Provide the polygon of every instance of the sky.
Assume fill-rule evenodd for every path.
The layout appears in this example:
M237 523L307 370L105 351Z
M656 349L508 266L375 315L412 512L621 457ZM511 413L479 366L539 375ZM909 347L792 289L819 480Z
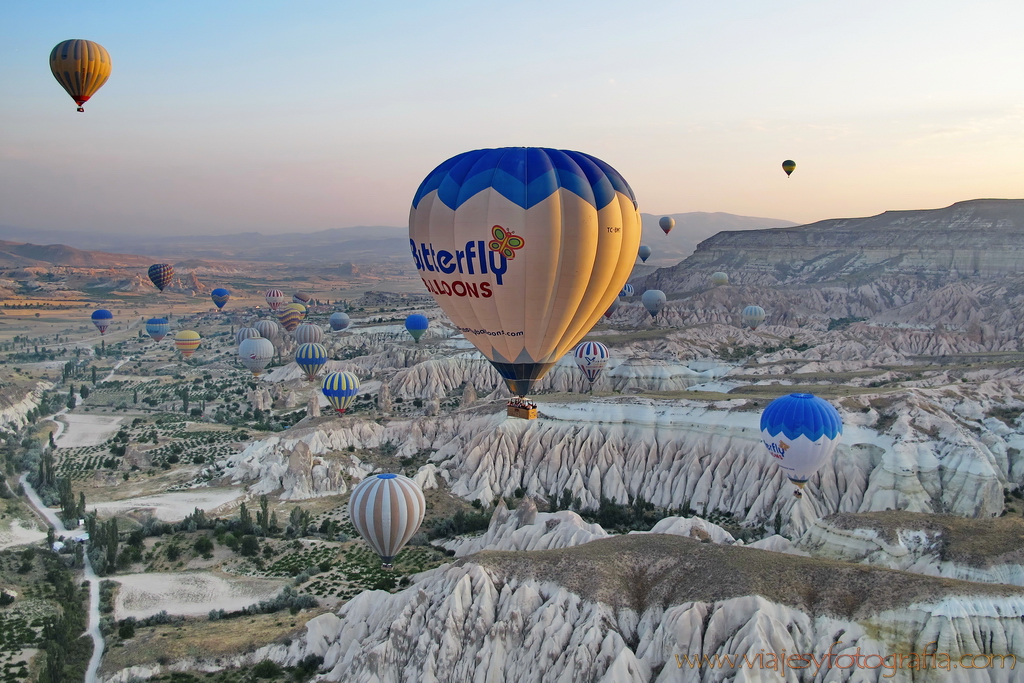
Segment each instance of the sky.
M900 209L934 208L977 197L1024 197L1024 52L1018 48L1024 23L1024 2L872 1L850 2L735 0L729 2L473 1L389 2L123 2L49 3L13 0L0 9L0 224L37 229L175 234L284 233L363 225L405 225L415 188L431 169L457 153L482 147L541 146L583 151L603 159L626 177L646 213L723 212L804 222ZM49 72L48 54L56 42L82 37L101 43L112 55L113 75L81 113ZM789 157L798 167L788 180L780 166Z

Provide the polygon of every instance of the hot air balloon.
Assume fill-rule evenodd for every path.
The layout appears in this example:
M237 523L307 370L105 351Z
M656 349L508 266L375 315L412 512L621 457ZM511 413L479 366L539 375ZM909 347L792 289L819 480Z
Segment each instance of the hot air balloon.
M652 317L655 317L663 308L667 300L666 295L661 290L646 290L641 297L641 302Z
M419 314L410 314L405 321L405 326L407 330L417 343L428 328L429 322L425 315Z
M666 235L673 229L675 225L675 221L672 217L668 216L664 216L659 219L659 225L660 227Z
M256 327L240 327L235 334L236 345L240 345L245 339L255 338L263 336Z
M93 323L100 332L102 337L112 321L113 315L109 310L103 309L96 309L91 315L91 319Z
M604 315L606 318L610 318L616 310L617 310L621 303L620 299L616 298L612 303L607 310Z
M591 387L606 365L609 357L609 349L603 344L598 342L586 341L579 344L572 354L577 365L587 378Z
M742 324L749 327L754 331L765 320L766 316L764 309L759 306L751 305L744 308L741 314Z
M251 337L241 341L238 347L238 356L244 366L252 372L254 376L258 376L274 356L275 350L273 344L269 339L262 337Z
M148 270L148 276L156 287L161 291L169 284L174 274L174 268L169 264L152 264Z
M353 489L349 504L349 515L354 527L361 536L381 558L384 569L391 569L395 557L419 528L425 513L425 499L420 487L412 480L399 474L384 473L367 476Z
M800 491L809 479L832 454L837 445L843 429L842 420L837 410L828 402L811 394L795 393L776 398L766 407L759 419L762 439L769 453L783 470L789 480L797 486L796 496L800 497Z
M641 245L638 250L638 255L642 262L646 262L646 261L650 256L652 252L651 248L645 245Z
M259 333L263 337L270 340L276 339L280 333L280 326L276 321L269 319L263 319L256 322L253 326Z
M190 330L182 330L177 333L174 340L175 346L184 358L189 358L196 350L200 346L201 340L200 336L197 332Z
M277 310L278 321L286 330L290 332L296 329L305 316L305 307L300 304L294 303L290 303Z
M729 279L728 275L724 272L719 271L712 274L711 279L712 283L716 286L721 286L729 284Z
M620 297L627 296L633 296L635 291L634 287L630 284L626 283L623 287L619 294Z
M329 318L329 323L333 331L340 331L349 327L351 323L350 317L345 312L334 312Z
M149 335L154 341L159 342L166 336L169 331L170 325L168 320L164 318L152 318L146 321L146 330Z
M230 298L230 291L223 288L217 288L211 291L211 299L218 309L222 309L225 304L227 303Z
M791 160L786 160L782 163L782 167L788 178L796 168L796 163Z
M324 395L339 414L343 414L354 401L358 392L360 384L358 377L353 373L346 371L341 372L332 372L325 376L321 388Z
M300 304L307 306L312 299L312 297L310 294L303 291L300 291L293 294L292 298L292 302Z
M313 381L327 362L328 358L328 353L326 348L322 345L318 343L304 343L295 351L295 361L299 368L305 373L308 380Z
M107 50L93 41L77 39L63 41L55 46L50 54L49 60L51 71L56 79L78 105L77 112L84 112L84 103L90 99L108 79L111 72L112 62Z
M285 294L280 289L271 289L266 291L265 298L271 310L276 311L285 300Z
M613 302L632 270L640 240L640 218L632 190L618 172L599 159L579 152L539 148L504 148L469 151L447 160L428 175L415 193L410 214L410 243L413 259L428 290L455 325L497 369L514 395L522 397L564 355L582 340Z
M317 325L309 323L302 323L293 331L293 336L297 344L301 344L314 343L318 344L324 339L324 331Z

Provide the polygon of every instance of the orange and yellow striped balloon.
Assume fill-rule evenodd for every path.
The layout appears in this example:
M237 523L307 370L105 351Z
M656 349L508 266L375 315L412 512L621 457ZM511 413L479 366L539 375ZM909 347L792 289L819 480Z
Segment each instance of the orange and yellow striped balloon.
M84 112L83 104L90 99L109 78L112 66L111 58L107 50L97 43L88 40L74 39L64 41L55 46L51 52L49 59L51 71L56 79L79 106L77 111Z
M181 353L183 357L188 358L197 350L200 345L201 341L200 335L196 332L191 330L183 330L176 333L174 342L176 347Z
M303 305L296 303L290 303L278 309L277 313L278 317L278 321L286 330L290 332L294 331L305 317L306 313L306 309Z

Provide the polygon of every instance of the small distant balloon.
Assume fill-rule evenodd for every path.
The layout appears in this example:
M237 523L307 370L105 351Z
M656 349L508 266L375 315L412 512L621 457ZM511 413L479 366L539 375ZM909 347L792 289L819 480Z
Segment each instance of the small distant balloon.
M174 274L174 268L169 264L164 263L162 264L154 264L149 267L148 272L148 276L156 287L162 292L170 282Z
M256 327L240 327L235 334L236 345L240 345L243 341L247 339L261 337L263 336Z
M280 326L276 321L269 319L263 319L256 322L253 326L259 333L263 337L269 340L272 340L278 337L280 333Z
M306 377L309 381L313 381L323 368L328 359L328 353L326 348L322 345L318 343L304 343L295 351L295 361L299 368L305 373Z
M260 336L246 338L239 343L238 350L238 356L243 365L252 372L253 376L258 376L274 356L275 350L272 342L266 338Z
M77 112L84 112L84 104L104 85L111 73L112 63L109 53L99 44L88 40L75 39L63 41L55 46L48 57L52 74L61 85L78 105Z
M782 167L788 178L796 168L796 163L791 160L786 160L782 163Z
M332 406L339 414L343 414L348 407L354 402L360 386L359 378L352 372L345 371L328 373L324 378L321 385L322 392Z
M610 318L619 307L621 304L621 300L617 297L612 303L606 312L603 317Z
M296 303L290 303L277 310L278 321L286 330L290 332L296 329L304 318L306 311L303 305Z
M766 317L766 312L761 306L751 305L744 308L741 314L742 324L754 330L763 323Z
M229 300L230 298L230 291L224 288L217 288L211 291L211 299L218 309L222 309Z
M102 337L112 321L113 315L109 310L103 309L96 309L91 315L91 319L96 328L100 331Z
M417 343L422 336L427 330L429 325L428 319L423 314L411 314L406 318L405 325L407 330Z
M176 347L183 357L188 358L197 350L200 345L201 341L200 335L196 332L192 330L182 330L176 334L174 342Z
M383 569L391 569L396 556L418 530L424 518L426 506L423 492L413 480L398 474L383 473L367 476L353 489L349 503L349 514L351 522L360 535L381 558Z
M638 255L642 262L646 262L646 261L650 256L652 252L651 248L645 245L641 245L638 250Z
M152 318L146 321L146 330L148 335L155 341L159 342L166 336L169 331L170 327L169 321L165 318Z
M648 290L643 293L641 299L642 303L652 317L656 317L666 304L667 298L663 291L659 290Z
M628 297L634 295L635 290L632 285L627 283L623 287L619 294L620 297L624 296Z
M712 283L716 286L721 286L729 284L729 278L727 273L719 271L712 274L711 279Z
M351 319L345 312L334 312L329 319L329 323L333 331L341 331L347 328L351 325Z
M293 303L297 303L306 306L312 300L312 296L308 293L303 291L300 291L293 294L292 299Z
M574 349L573 356L578 367L584 374L591 385L595 382L597 378L606 366L609 358L609 351L606 345L599 342L585 341L580 344Z
M675 225L675 219L669 216L662 216L659 221L659 225L660 227L666 235L673 229Z
M271 310L275 311L285 302L285 295L283 291L279 289L268 289L265 294L265 298Z
M324 332L319 326L309 323L302 323L293 331L293 336L297 344L318 344L324 339Z

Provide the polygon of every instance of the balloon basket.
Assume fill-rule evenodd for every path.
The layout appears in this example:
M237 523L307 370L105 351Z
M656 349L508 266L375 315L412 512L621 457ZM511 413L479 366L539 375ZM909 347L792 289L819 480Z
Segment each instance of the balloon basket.
M507 407L507 413L508 417L513 417L522 419L533 420L538 418L538 413L536 404L529 402L514 399L515 403L510 401Z

